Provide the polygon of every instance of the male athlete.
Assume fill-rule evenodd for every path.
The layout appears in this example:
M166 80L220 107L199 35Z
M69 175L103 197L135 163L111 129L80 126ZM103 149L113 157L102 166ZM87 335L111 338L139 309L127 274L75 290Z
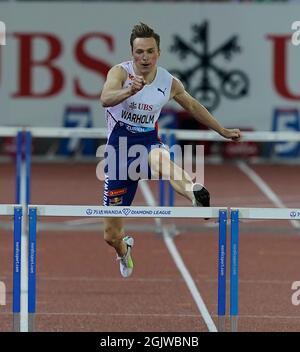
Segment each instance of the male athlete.
M152 174L168 178L175 191L190 200L194 206L210 206L210 194L203 185L193 183L191 177L181 168L170 160L170 155L168 151L163 145L158 137L157 124L161 109L169 100L173 99L178 103L197 120L209 128L215 131L225 138L237 141L240 139L240 129L226 129L196 100L185 90L183 84L166 70L157 65L160 54L160 36L156 33L146 24L141 23L134 26L131 34L130 41L132 53L132 61L123 62L111 68L109 72L101 94L100 101L106 109L106 119L108 127L108 139L107 146L113 146L118 154L122 149L119 145L119 137L127 137L127 149L134 145L144 145L147 149L147 160ZM134 243L133 238L124 234L123 218L104 218L104 238L107 243L115 248L120 262L120 272L123 277L129 277L133 269L133 263L131 255L131 249ZM115 178L106 173L104 192L104 205L130 206L137 190L138 180L132 179L127 175L126 179ZM122 163L125 169L129 168L130 164L134 159L130 158Z

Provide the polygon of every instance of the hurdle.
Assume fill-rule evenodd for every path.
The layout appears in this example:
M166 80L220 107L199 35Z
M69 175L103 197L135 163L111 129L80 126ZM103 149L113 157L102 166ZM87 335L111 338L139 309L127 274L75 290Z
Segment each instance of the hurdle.
M1 127L0 136L16 136L24 133L23 143L25 143L26 177L27 198L30 197L30 189L31 179L30 175L31 165L31 138L87 138L96 139L107 138L107 132L105 128L97 128L65 127L61 128L51 127L26 127L22 128L10 127ZM225 139L213 131L174 129L160 129L160 134L164 143L170 144L170 147L180 140L185 139L189 139L195 141L199 141L230 142L230 140ZM291 141L300 142L300 133L289 131L250 131L248 132L243 132L243 136L241 142L278 142ZM170 185L167 191L163 180L160 180L159 191L159 202L160 206L173 206L175 201L175 194L173 189ZM22 150L22 141L20 136L16 138L17 150L16 195L16 203L19 203L20 195L20 170ZM30 204L30 199L26 202ZM166 197L170 198L167 201ZM167 194L165 195L165 190Z
M189 207L141 207L137 206L123 207L80 205L29 205L28 210L29 237L28 256L28 317L30 321L29 327L30 331L34 331L35 325L36 301L36 287L37 259L36 255L37 251L37 225L39 217L112 217L135 218L190 218L203 219L205 218L218 219L219 225L219 235L222 235L222 241L226 240L227 213L227 209L216 207L205 208ZM219 264L219 270L222 270L223 283L218 288L218 301L220 300L222 309L218 310L225 316L226 286L226 271L224 271L224 250L222 256L217 260L222 260L222 264Z
M22 220L22 207L17 205L12 205L0 204L0 216L13 216L13 286L12 290L13 296L12 310L13 318L13 331L18 332L20 331L20 316L21 284L21 242Z
M221 209L219 219L219 233L218 256L218 314L218 332L225 332L226 306L226 272L227 244L226 246L227 240L227 211Z
M250 216L243 219L260 219L264 220L268 219L273 220L278 219L299 220L299 213L297 209L283 209L235 208L231 208L231 242L230 283L230 309L231 331L237 331L238 327L238 249L239 219L243 218L242 216ZM22 132L28 134L28 141L25 148L25 154L31 157L31 138L58 137L58 138L71 137L78 137L99 138L105 136L104 129L58 128L24 128ZM300 134L292 132L272 132L265 131L261 132L247 132L243 133L243 141L256 141L260 142L267 141L279 142L288 140L295 141L300 141ZM227 141L213 132L174 130L168 130L167 133L172 134L177 138L189 138L195 140ZM225 274L225 292L226 290L226 256L224 257L224 250L226 254L226 247L223 246L223 252L219 252L219 271L220 279L217 281L220 286L219 290L224 290L223 285L219 283L224 281L224 272ZM225 315L226 311L225 300L223 305L221 298L218 301L219 332L225 327ZM26 190L26 204L30 202L30 184L30 157L26 166ZM4 135L10 136L15 133L18 129L4 130ZM29 312L29 319L34 318L34 314ZM35 259L33 255L33 265L30 269L34 268ZM239 209L243 210L242 215L239 213ZM27 231L23 223L23 231ZM26 241L21 241L23 247ZM235 210L238 215L233 216ZM152 217L160 217L162 216L156 215ZM21 182L19 177L18 185ZM219 226L219 236L221 231ZM22 212L25 214L24 207ZM72 215L62 215L65 216L74 216ZM21 253L26 252L22 249ZM23 222L26 217L23 216ZM35 302L30 304L34 306ZM161 130L162 134L165 131ZM223 237L225 232L222 232ZM211 218L213 216L206 216ZM23 274L27 269L26 267Z
M231 332L238 332L238 303L239 291L238 287L239 279L238 273L239 267L238 263L239 257L239 239L240 233L239 224L239 220L243 219L262 220L300 220L300 209L286 208L245 208L242 207L238 208L230 208L231 226L231 237L230 260L230 314Z
M16 140L16 175L15 179L16 185L16 203L21 205L23 210L23 214L27 214L28 204L30 203L31 193L31 165L32 139L31 132L24 129L17 131ZM20 315L20 331L28 331L27 302L27 293L28 289L27 284L28 280L27 259L28 246L27 217L23 215L22 219L21 246L21 265L22 269L21 278L21 292Z

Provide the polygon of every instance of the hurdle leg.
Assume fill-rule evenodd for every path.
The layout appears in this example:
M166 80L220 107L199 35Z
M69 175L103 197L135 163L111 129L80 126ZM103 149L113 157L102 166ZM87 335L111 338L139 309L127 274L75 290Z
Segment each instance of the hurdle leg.
M165 204L165 179L164 181L160 175L159 180L159 206L164 206ZM162 134L161 137L162 142L165 144L166 144L166 135L164 134Z
M238 251L239 219L238 210L232 210L231 213L231 258L230 281L230 310L231 332L238 332Z
M21 241L22 219L22 207L14 207L14 235L13 242L14 240L13 273L13 331L20 332L20 311L21 289Z
M169 181L169 206L174 206L175 198L175 193L174 189ZM176 143L176 138L174 133L172 133L169 137L169 145L171 149ZM170 155L171 159L171 161L175 162L174 157L174 153Z
M226 252L227 230L227 210L219 210L219 241L218 264L218 332L225 332L226 310Z
M25 134L25 154L26 174L26 205L30 204L31 200L31 164L32 144L32 136L30 131L26 131Z
M29 208L29 235L28 258L28 331L35 331L35 323L36 301L36 243L37 221L37 208Z
M16 204L20 204L21 202L21 173L22 155L23 135L23 134L22 130L17 133L16 140L16 165L15 163L16 170L15 175L16 173L15 184L16 188L15 186L16 191L15 200Z

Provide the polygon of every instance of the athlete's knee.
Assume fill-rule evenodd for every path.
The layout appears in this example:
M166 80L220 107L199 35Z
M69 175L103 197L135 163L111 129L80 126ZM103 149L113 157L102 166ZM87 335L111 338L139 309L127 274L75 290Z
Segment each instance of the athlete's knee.
M118 237L113 237L109 236L106 234L104 234L104 239L107 244L115 248L119 247L121 242L122 242L122 236Z
M123 226L119 225L120 224L106 223L104 229L104 240L110 245L114 247L118 245L122 240L123 236Z
M153 150L152 150L149 155L149 163L152 173L156 176L160 175L167 176L170 174L170 156L167 150L166 150L162 148L158 148Z

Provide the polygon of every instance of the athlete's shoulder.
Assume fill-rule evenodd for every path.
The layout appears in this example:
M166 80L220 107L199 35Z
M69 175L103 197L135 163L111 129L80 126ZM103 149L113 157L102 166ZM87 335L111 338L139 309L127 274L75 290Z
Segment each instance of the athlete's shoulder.
M131 79L132 79L134 75L133 62L134 61L124 61L126 62L122 62L114 66L118 68L118 70L123 72L123 77L125 77L125 81L128 77Z
M125 68L120 64L115 64L117 65L112 66L109 71L108 74L108 78L112 78L121 79L123 81L125 81L127 77L128 74Z
M168 70L160 66L158 68L159 75L158 81L168 82L169 85L172 85L174 77L173 76Z
M133 69L133 61L125 61L123 62L122 62L116 65L117 66L122 68L127 72L131 72Z
M166 69L164 67L158 66L158 70L162 73L171 77L173 77L171 73Z

